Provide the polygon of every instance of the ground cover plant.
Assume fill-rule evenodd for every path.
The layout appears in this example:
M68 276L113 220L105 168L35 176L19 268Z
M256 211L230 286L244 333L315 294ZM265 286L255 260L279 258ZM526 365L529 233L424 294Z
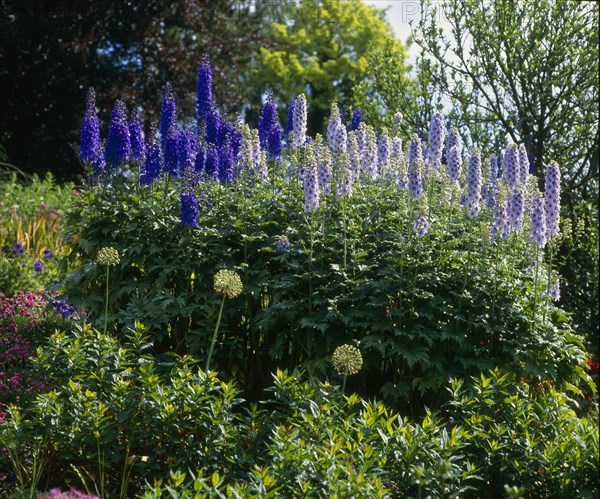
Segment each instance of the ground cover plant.
M291 101L284 130L273 101L267 97L257 130L231 122L212 100L211 66L205 58L200 65L195 119L178 118L174 91L166 85L160 122L143 129L139 112L128 116L124 102L116 102L105 143L101 139L93 89L89 91L79 156L89 170L89 183L74 197L66 215L64 276L47 289L48 312L59 320L56 333L40 341L33 365L42 385L35 399L6 403L0 434L16 495L73 488L101 497L316 496L331 497L478 496L487 491L494 495L552 497L564 491L584 497L598 494L598 436L595 376L598 371L566 314L555 305L560 288L554 255L570 228L560 224L560 166L550 162L541 186L529 173L522 149L511 144L500 159L478 150L464 151L456 129L446 130L443 113L434 113L426 139L403 135L400 112L394 116L394 128L376 130L362 121L359 109L344 119L334 102L325 135L306 136L306 100L302 94Z

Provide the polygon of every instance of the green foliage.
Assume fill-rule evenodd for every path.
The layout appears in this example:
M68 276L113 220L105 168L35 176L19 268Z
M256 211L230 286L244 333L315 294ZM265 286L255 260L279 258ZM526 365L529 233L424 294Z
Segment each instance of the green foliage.
M405 75L409 69L403 62L406 56L404 46L394 38L391 28L385 20L382 12L355 0L344 1L334 0L319 1L304 0L290 14L291 23L272 23L273 47L262 48L256 64L252 69L250 85L260 91L270 84L278 103L287 106L293 94L307 93L310 133L321 132L324 121L332 102L338 102L340 108L352 105L357 83L368 76L369 61L374 51L384 49L394 58L398 74Z
M234 185L203 184L214 208L201 210L199 228L180 227L177 195L167 183L150 188L125 183L86 191L68 216L73 253L81 256L83 264L62 283L67 301L79 308L84 307L98 326L104 323L105 269L95 262L97 250L109 244L121 254L121 262L110 270L108 321L119 330L141 320L149 330L157 352L173 351L206 356L222 302L213 289L213 279L219 268L235 269L242 278L243 293L225 303L212 366L233 375L253 394L269 383L269 373L277 368L290 369L304 365L313 375L333 374L330 361L334 349L344 343L358 343L364 358L361 380L349 380L351 388L405 402L408 407L439 406L443 398L442 388L449 377L462 377L498 366L509 367L532 379L550 380L562 386L590 379L584 369L587 358L580 338L573 332L564 313L555 307L546 294L545 265L536 281L531 262L535 256L531 243L518 236L498 242L489 241L489 210L473 221L458 207L436 202L445 197L445 183L432 183L429 189L431 232L419 238L411 226L418 204L392 182L356 185L351 202L333 195L323 196L320 210L310 216L302 212L303 195L297 184L285 181L275 169L268 183L256 184L249 197L243 180ZM287 251L277 251L276 240L284 234L292 244Z
M123 478L129 479L132 490L154 476L167 474L170 468L201 468L207 470L227 471L234 460L240 467L244 461L238 419L239 401L232 385L218 380L214 374L206 375L197 369L194 359L172 356L169 362L158 365L146 353L149 345L144 337L143 326L138 326L122 345L113 337L102 334L86 326L73 333L58 333L52 336L47 345L38 349L37 365L40 372L56 389L41 395L27 407L9 406L6 422L0 429L0 441L17 469L26 463L37 444L39 448L36 457L43 471L39 484L53 485L68 482L94 483L95 493L110 492L111 496L121 489L120 497L124 497ZM30 477L23 483L27 486L32 482Z
M40 290L60 275L56 258L46 258L43 251L48 247L56 257L60 257L63 250L62 232L64 228L64 212L69 205L73 196L73 184L56 185L54 178L49 174L41 181L36 175L29 181L24 183L17 180L17 175L14 173L0 183L0 269L0 293L10 296L19 291ZM17 242L22 244L24 250L22 254L13 253L13 247ZM43 271L35 271L33 265L37 260L43 263Z
M452 397L448 404L449 415L468 437L463 452L469 456L485 483L486 495L500 497L506 485L518 486L525 497L596 497L600 491L598 480L599 472L599 441L597 421L597 413L578 418L567 397L544 384L528 384L516 379L512 374L493 370L487 376L481 375L466 386L463 381L454 380L451 385Z

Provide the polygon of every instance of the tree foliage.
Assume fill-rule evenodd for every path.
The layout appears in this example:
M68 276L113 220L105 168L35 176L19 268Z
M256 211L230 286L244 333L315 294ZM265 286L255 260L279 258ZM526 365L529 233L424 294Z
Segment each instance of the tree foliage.
M247 66L260 47L270 44L265 28L273 21L281 19L287 2L236 0L190 0L130 2L111 0L100 2L39 2L32 0L4 0L0 9L0 141L5 147L9 162L26 171L50 169L60 176L72 176L82 170L72 146L78 139L87 88L94 85L101 114L108 115L116 98L121 98L131 107L142 102L159 104L164 83L170 81L178 98L178 106L189 115L195 107L192 91L180 98L179 91L195 88L199 59L205 53L214 61L215 99L228 109L237 109L248 99L237 75ZM155 119L157 114L148 114L145 119Z
M384 12L368 6L357 0L342 1L338 0L304 0L291 13L287 23L273 23L271 27L274 43L272 47L261 48L260 54L251 76L251 85L256 89L255 105L260 103L260 94L267 84L271 85L276 99L286 105L293 94L306 93L308 99L310 120L309 133L319 132L333 100L341 106L352 106L356 83L368 76L369 59L376 50L385 50L398 61L404 61L406 57L404 45L394 38L390 25L385 21ZM400 74L404 74L408 68L400 62Z
M508 137L516 143L524 143L535 162L535 170L542 175L550 159L562 164L567 191L578 189L586 190L588 179L598 177L599 147L598 116L598 77L599 63L598 40L598 3L546 0L531 2L506 0L484 3L474 0L452 0L441 3L424 0L416 41L424 50L430 62L429 71L434 86L453 101L456 124L471 130L470 141L487 147L500 144ZM440 23L440 12L450 25L449 33L445 35ZM491 129L495 130L496 140L486 144L485 139Z

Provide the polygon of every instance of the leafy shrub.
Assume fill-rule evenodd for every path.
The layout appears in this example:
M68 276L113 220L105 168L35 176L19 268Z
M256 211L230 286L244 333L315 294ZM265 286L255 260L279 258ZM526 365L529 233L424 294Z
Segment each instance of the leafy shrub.
M362 387L365 394L369 385L393 400L406 399L426 395L430 406L439 405L444 383L451 377L476 373L497 366L510 366L530 377L576 383L577 375L586 378L583 368L586 358L580 339L571 329L567 318L544 293L546 271L533 272L531 244L519 237L492 242L489 237L489 212L472 221L456 207L431 203L431 231L420 238L411 227L415 209L408 193L390 183L356 186L351 203L328 196L317 214L302 213L303 190L274 174L268 183L257 185L248 197L243 182L233 185L208 184L205 188L214 208L200 211L198 228L180 227L178 196L168 183L150 188L129 183L84 192L68 218L74 252L82 256L83 265L63 282L68 301L87 308L100 325L104 319L105 282L103 268L94 261L101 247L114 246L121 254L121 263L111 270L109 320L121 328L140 320L149 328L158 350L206 355L221 301L212 288L213 277L220 268L238 269L245 289L240 297L227 301L222 320L223 339L215 352L214 365L233 374L254 394L268 384L269 373L277 368L292 369L302 364L314 374L331 373L330 355L339 344L358 342L365 358ZM432 197L442 196L443 185L432 185ZM276 243L284 235L290 246L280 251Z
M459 380L453 380L451 387L452 396L448 404L449 414L456 426L469 435L463 452L468 455L484 482L482 487L489 496L501 497L505 485L518 486L527 497L596 497L600 491L599 477L599 438L597 420L597 408L585 417L578 417L565 395L557 392L548 385L530 384L515 379L513 374L493 370L486 376L482 375L467 384Z
M232 451L238 443L240 429L235 411L239 403L235 389L229 384L219 381L213 373L206 375L196 370L192 358L175 358L167 365L160 368L144 353L148 347L141 328L134 332L123 346L115 338L84 327L76 333L55 333L39 351L36 363L43 376L57 388L41 395L27 406L9 406L5 423L0 428L0 439L17 471L32 458L41 474L36 478L32 471L21 475L21 487L39 484L46 489L66 483L81 483L80 488L94 484L96 494L126 494L129 480L132 488L153 476L166 474L171 467L227 471L233 459L240 459Z

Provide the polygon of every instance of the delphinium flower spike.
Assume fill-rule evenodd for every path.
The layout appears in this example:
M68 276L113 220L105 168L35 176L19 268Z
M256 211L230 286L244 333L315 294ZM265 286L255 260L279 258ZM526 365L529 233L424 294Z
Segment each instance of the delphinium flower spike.
M520 179L519 175L520 173L520 167L519 162L518 149L516 144L510 144L506 150L504 155L503 164L503 172L504 178L510 187L514 188L517 183Z
M305 198L304 211L308 213L315 211L319 208L319 192L316 160L312 145L306 148L306 152L305 165L303 173L304 191Z
M529 166L530 164L528 155L525 147L522 143L519 148L519 181L524 184L526 183L529 175Z
M296 95L292 95L290 102L288 106L287 118L285 132L285 137L289 144L291 142L291 134L293 130L293 117L296 98Z
M560 182L561 178L560 169L556 162L551 162L547 168L545 178L545 190L544 194L545 200L545 206L547 229L547 235L549 240L559 233L560 207Z
M448 177L452 183L457 184L461 178L462 172L462 157L456 144L455 144L447 151L447 161L446 170Z
M465 203L469 217L474 218L479 214L481 199L482 177L482 170L480 152L476 147L472 152L471 156L469 160L466 178L466 191Z
M530 240L536 244L540 248L544 248L547 242L546 233L546 215L544 207L544 200L538 191L534 196L532 204L531 219L531 225Z
M115 169L123 166L130 156L130 137L125 105L122 101L117 100L113 109L109 131L106 146L105 157L107 169Z
M198 124L203 124L206 120L208 113L213 108L212 95L212 70L207 56L203 56L201 59L198 74L196 104L196 111Z
M161 145L164 155L167 137L172 130L176 130L177 126L176 104L175 101L170 84L168 82L164 88L164 92L161 111L160 124L159 128L161 139Z
M519 184L512 190L509 197L507 209L508 213L508 219L509 225L515 232L519 233L521 229L524 212L524 192L523 187Z
M131 149L131 159L135 162L142 163L145 158L145 146L143 130L138 111L137 109L132 112L129 124L129 129Z
M385 174L389 167L390 159L391 148L391 144L389 136L386 128L384 127L378 139L377 146L377 154L378 170L381 175Z
M338 177L337 188L337 196L352 196L353 192L353 187L354 175L352 170L348 153L344 152L340 156L338 162L339 167L337 173Z
M401 126L403 120L403 116L401 112L396 112L394 115L393 119L394 125L393 130L393 134L395 137L399 137L402 131Z
M81 128L80 139L80 158L82 162L92 169L93 175L97 176L103 172L105 165L99 128L99 120L96 113L95 100L95 93L93 87L88 90L86 101L86 110Z
M296 97L294 105L293 116L292 145L295 149L303 146L306 141L307 119L307 104L305 94L301 94Z
M332 148L332 143L336 140L337 136L337 128L342 125L342 123L337 103L333 102L331 106L330 116L328 121L326 137L329 147Z
M362 121L362 113L360 109L353 109L351 120L348 127L348 132L358 130L359 126Z
M258 120L258 128L260 141L261 145L266 151L270 160L279 158L281 155L281 128L276 106L272 100L268 100L264 105Z
M496 195L496 202L494 207L493 218L491 228L491 236L492 240L499 238L503 240L507 240L509 233L509 226L507 212L506 189L498 185L498 191Z
M422 192L422 171L424 163L423 161L421 141L417 134L413 134L412 138L409 145L408 176L408 187L413 198L418 198Z
M427 151L427 155L425 159L425 164L428 170L436 171L436 177L441 164L442 153L445 135L444 126L444 117L442 113L438 112L433 114L430 124Z
M181 208L180 212L181 226L198 227L199 220L198 219L198 209L196 197L192 189L184 190L180 195L180 204Z
M402 140L397 136L393 136L392 141L390 159L391 166L393 170L398 188L405 190L408 186L407 181L407 175L406 160L404 152L402 150Z
M154 128L150 134L150 139L146 146L146 150L144 168L142 173L140 176L140 185L152 185L158 178L162 169L162 158L160 146L156 138L156 131Z
M179 146L179 133L177 129L173 128L168 133L164 143L164 149L163 154L164 158L164 171L175 178L179 177L179 154L178 150Z
M374 129L370 125L366 125L364 133L364 147L362 153L362 170L365 174L369 181L378 179L377 156L377 138Z
M330 150L324 143L321 136L317 134L312 148L316 157L318 168L318 179L319 191L328 196L331 192L332 170L332 158Z
M347 147L353 179L357 179L361 169L361 165L359 149L355 131L348 133Z

